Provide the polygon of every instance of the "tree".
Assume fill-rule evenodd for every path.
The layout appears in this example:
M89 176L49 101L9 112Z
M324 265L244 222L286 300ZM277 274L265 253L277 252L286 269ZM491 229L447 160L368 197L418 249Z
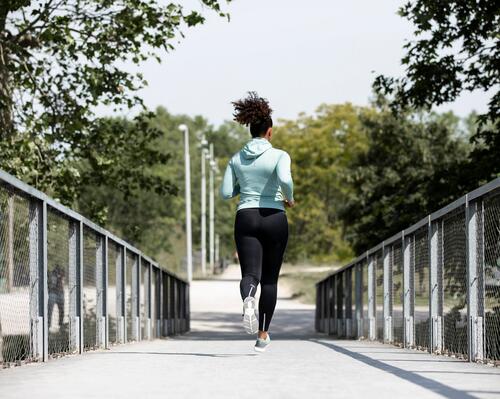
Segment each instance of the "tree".
M358 254L407 227L455 199L454 195L456 191L453 187L459 179L459 171L457 167L467 158L470 148L459 128L459 119L450 113L443 115L411 112L395 115L383 107L376 112L362 115L361 122L368 139L368 148L350 164L346 182L350 188L345 207L340 211L340 217L346 227L346 237L352 244Z
M277 127L273 141L276 146L289 152L292 160L292 175L297 206L288 212L290 227L290 238L286 256L288 261L296 262L301 261L326 262L347 260L353 255L350 246L344 239L343 223L338 218L339 212L348 194L349 187L344 183L345 176L352 159L357 157L360 153L366 150L366 139L360 123L360 115L370 110L348 104L337 105L321 105L313 116L302 115L297 121L286 121Z
M217 128L212 127L205 118L198 116L192 118L185 115L173 115L160 106L154 113L145 115L140 122L117 118L108 118L98 131L103 132L105 137L116 137L117 141L124 140L132 145L139 139L131 136L137 131L152 132L140 145L159 154L168 154L168 162L154 162L155 154L142 160L134 151L126 151L127 157L122 161L103 165L107 168L130 167L130 172L124 170L117 173L106 172L105 176L116 176L116 180L92 176L89 164L96 153L88 154L78 167L89 177L79 191L77 207L80 212L95 219L112 231L137 246L160 262L181 273L185 272L179 261L185 256L185 225L179 221L185 220L184 185L184 163L183 136L177 127L182 123L188 125L190 132L191 179L192 205L193 241L195 250L200 247L200 219L201 197L200 176L201 172L200 139L203 131L209 141L214 143L215 154L219 162L219 168L223 170L228 157L237 151L245 140L248 133L238 125L228 122ZM224 256L231 256L234 250L233 226L235 202L222 201L216 190L216 231L220 236L220 253ZM134 181L149 181L146 179L156 179L168 183L159 191L147 185L136 185ZM141 177L128 182L132 176L122 181L118 180L129 173L140 173ZM114 143L108 144L110 154L104 154L104 159L114 159ZM120 185L126 185L129 189L128 196ZM216 180L215 187L217 191L221 182ZM175 195L169 190L176 190Z
M118 109L143 104L136 92L147 83L140 73L132 74L123 66L126 61L137 65L150 58L159 59L160 52L173 50L173 44L182 34L181 27L204 23L204 17L197 11L185 11L181 5L173 3L164 5L158 0L47 0L33 2L26 0L4 0L0 5L0 149L2 153L0 167L12 173L43 190L51 192L68 204L73 199L65 194L73 191L72 182L79 182L80 177L72 161L95 148L95 132L101 125L100 121L96 124L93 112L98 105L112 106ZM225 17L217 0L201 0L203 5ZM110 137L104 138L101 134L101 143L114 140ZM126 151L126 143L115 143Z
M467 173L462 177L468 188L471 189L500 175L500 164L497 159L500 154L500 69L499 63L500 55L500 9L497 2L492 0L457 0L436 2L431 0L416 0L408 2L399 9L399 14L414 24L416 40L408 42L404 47L407 52L401 62L406 68L405 76L401 78L378 76L373 85L377 92L384 95L392 95L392 108L397 112L403 110L409 106L428 109L432 106L454 101L462 92L480 90L491 94L488 112L479 116L475 134L471 138L475 147L469 159L464 163L462 170Z

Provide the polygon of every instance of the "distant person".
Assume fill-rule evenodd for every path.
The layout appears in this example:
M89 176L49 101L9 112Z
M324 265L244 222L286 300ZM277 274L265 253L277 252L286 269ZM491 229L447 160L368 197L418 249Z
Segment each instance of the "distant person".
M48 277L48 290L49 294L48 303L48 326L50 329L52 318L52 314L56 304L58 308L58 324L60 328L63 324L64 316L64 284L65 272L63 268L57 263L54 268L49 272Z
M274 148L271 144L273 122L271 118L272 111L266 99L261 98L254 92L249 92L249 97L232 103L235 109L234 118L239 123L250 127L252 139L237 153L230 160L226 168L221 188L221 195L225 200L240 195L235 218L234 234L242 276L240 284L240 292L243 302L243 325L248 334L259 333L254 349L262 353L270 343L268 331L276 305L278 278L288 239L288 224L285 207L293 207L295 203L293 197L293 183L291 173L291 159L287 152ZM261 292L258 307L259 314L257 319L255 295L260 282Z

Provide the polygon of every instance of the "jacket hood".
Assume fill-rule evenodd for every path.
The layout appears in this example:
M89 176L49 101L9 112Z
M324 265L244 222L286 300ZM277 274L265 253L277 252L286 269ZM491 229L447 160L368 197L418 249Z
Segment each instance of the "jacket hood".
M263 153L272 147L271 143L267 139L261 138L253 138L245 144L245 145L240 151L242 155L245 159L251 159L259 157Z

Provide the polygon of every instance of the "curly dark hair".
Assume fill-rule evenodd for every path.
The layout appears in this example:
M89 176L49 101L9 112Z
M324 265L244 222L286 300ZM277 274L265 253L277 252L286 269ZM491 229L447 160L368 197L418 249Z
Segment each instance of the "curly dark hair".
M270 107L268 100L258 96L257 92L249 91L246 98L232 102L235 110L234 115L234 120L243 125L250 126L250 132L253 137L257 137L266 133L269 128L273 126L271 115L273 111Z

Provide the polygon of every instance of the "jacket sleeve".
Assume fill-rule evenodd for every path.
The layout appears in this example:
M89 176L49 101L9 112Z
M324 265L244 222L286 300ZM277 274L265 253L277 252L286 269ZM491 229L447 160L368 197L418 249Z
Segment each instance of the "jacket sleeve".
M232 198L236 196L240 193L240 187L235 173L232 165L232 161L230 160L226 168L220 190L220 193L223 199L228 199Z
M278 161L277 168L277 176L282 190L287 200L293 201L293 182L291 172L291 160L289 154L285 152L283 153Z

